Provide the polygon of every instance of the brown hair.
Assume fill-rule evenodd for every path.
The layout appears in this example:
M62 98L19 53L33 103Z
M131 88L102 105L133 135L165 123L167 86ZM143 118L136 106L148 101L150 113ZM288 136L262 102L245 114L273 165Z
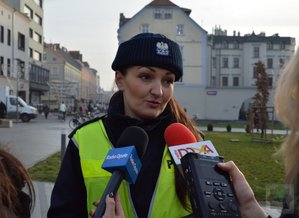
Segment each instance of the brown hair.
M189 116L183 108L175 99L176 98L172 98L169 103L173 117L175 122L178 122L183 124L188 127L189 130L193 133L197 140L198 141L202 141L203 139L203 135L197 130ZM177 167L175 167L175 186L177 195L181 203L186 210L191 211L191 207L189 206L187 202L188 196L186 183L183 177L180 172L179 172Z
M24 203L22 197L25 193L22 192L22 188L27 185L30 200L28 209L30 210L33 208L33 204L35 199L35 195L33 185L30 177L27 171L19 160L13 156L13 155L1 148L0 149L0 208L0 217L5 217L5 212L1 209L5 208L11 213L15 214L18 217L24 217L24 213L27 213L24 208Z
M172 117L174 122L178 122L184 124L194 135L197 141L202 141L204 136L195 126L184 108L176 101L174 97L172 97L169 102L170 110L171 108ZM190 205L188 205L188 195L185 181L183 177L179 171L177 167L175 167L175 185L176 193L180 201L180 202L185 209L191 212L192 211ZM125 76L127 73L127 68L115 72L118 72Z

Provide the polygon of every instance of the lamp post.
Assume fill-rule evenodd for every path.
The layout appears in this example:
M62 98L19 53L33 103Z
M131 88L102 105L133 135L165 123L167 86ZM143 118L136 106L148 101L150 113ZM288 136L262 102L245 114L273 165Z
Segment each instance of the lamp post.
M22 60L18 58L14 59L17 61L17 65L16 80L16 121L18 124L19 116L19 105L18 101L19 85L19 72L21 69L21 64Z

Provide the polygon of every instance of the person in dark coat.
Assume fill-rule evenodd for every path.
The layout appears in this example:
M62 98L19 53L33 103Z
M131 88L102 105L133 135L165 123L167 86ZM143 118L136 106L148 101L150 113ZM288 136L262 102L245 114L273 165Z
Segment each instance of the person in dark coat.
M7 113L7 109L5 104L3 104L5 103L0 100L0 119L3 118L1 119L6 118Z
M46 104L43 109L44 114L46 119L48 118L48 115L50 110L47 104Z

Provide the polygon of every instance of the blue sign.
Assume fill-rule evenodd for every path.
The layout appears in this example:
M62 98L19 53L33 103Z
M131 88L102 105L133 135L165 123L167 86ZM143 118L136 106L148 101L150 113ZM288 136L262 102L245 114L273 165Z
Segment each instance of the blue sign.
M103 163L102 168L112 173L114 172L112 171L118 170L124 173L125 179L130 183L135 183L136 180L141 168L141 163L138 157L137 152L135 148L135 146L129 146L127 147L126 147L111 149L108 153Z

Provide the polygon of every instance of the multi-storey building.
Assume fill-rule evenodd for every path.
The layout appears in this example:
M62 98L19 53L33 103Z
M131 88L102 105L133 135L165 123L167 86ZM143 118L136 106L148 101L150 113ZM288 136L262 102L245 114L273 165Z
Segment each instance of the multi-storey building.
M95 102L98 98L97 93L97 88L99 84L97 82L97 70L90 68L90 66L87 61L83 61L82 54L78 51L69 51L68 53L81 64L81 78L80 95L80 99L82 102L89 103L89 101Z
M49 85L50 89L42 98L42 102L48 104L52 110L54 109L58 109L59 105L62 101L68 106L74 106L76 101L80 100L81 76L81 71L82 67L80 62L73 58L68 52L66 48L62 47L58 44L50 44L44 43L44 64L46 68L50 70L50 74Z
M23 14L17 10L14 9L4 2L0 1L0 85L4 85L9 86L10 92L12 94L17 95L17 94L25 100L29 100L29 81L29 72L28 70L29 62L28 53L27 55L29 40L29 32L28 32L30 20Z
M289 37L281 37L277 34L270 36L266 36L264 32L257 35L254 33L242 36L238 33L234 32L232 36L228 36L226 31L221 30L220 28L216 28L215 33L209 36L210 52L210 65L209 67L210 71L208 81L208 86L213 87L255 87L256 76L255 65L258 61L262 61L264 63L268 76L270 88L275 85L279 76L280 71L284 63L294 54L295 42L295 38Z
M154 0L144 7L131 18L126 18L121 12L118 33L119 44L126 40L139 33L149 32L156 33L161 33L178 43L182 52L183 60L183 69L184 73L180 82L187 84L206 84L207 68L207 32L194 21L190 16L191 11L190 9L182 8L167 0Z
M10 29L13 38L17 31L18 31L17 27L21 25L16 18L17 12L25 15L28 19L28 24L23 27L25 31L21 37L18 34L16 38L21 38L21 41L28 42L23 47L24 56L27 58L18 58L13 48L12 50L12 61L17 63L19 67L21 72L25 72L24 83L25 84L29 84L28 88L24 85L24 90L19 90L18 94L26 100L33 104L38 104L43 93L48 90L49 72L46 68L44 68L42 63L43 49L43 0L2 0L2 4L9 5L12 11L9 19L11 24ZM12 47L20 47L20 41L12 40ZM12 72L17 71L17 67L12 64ZM29 75L26 77L27 73Z

